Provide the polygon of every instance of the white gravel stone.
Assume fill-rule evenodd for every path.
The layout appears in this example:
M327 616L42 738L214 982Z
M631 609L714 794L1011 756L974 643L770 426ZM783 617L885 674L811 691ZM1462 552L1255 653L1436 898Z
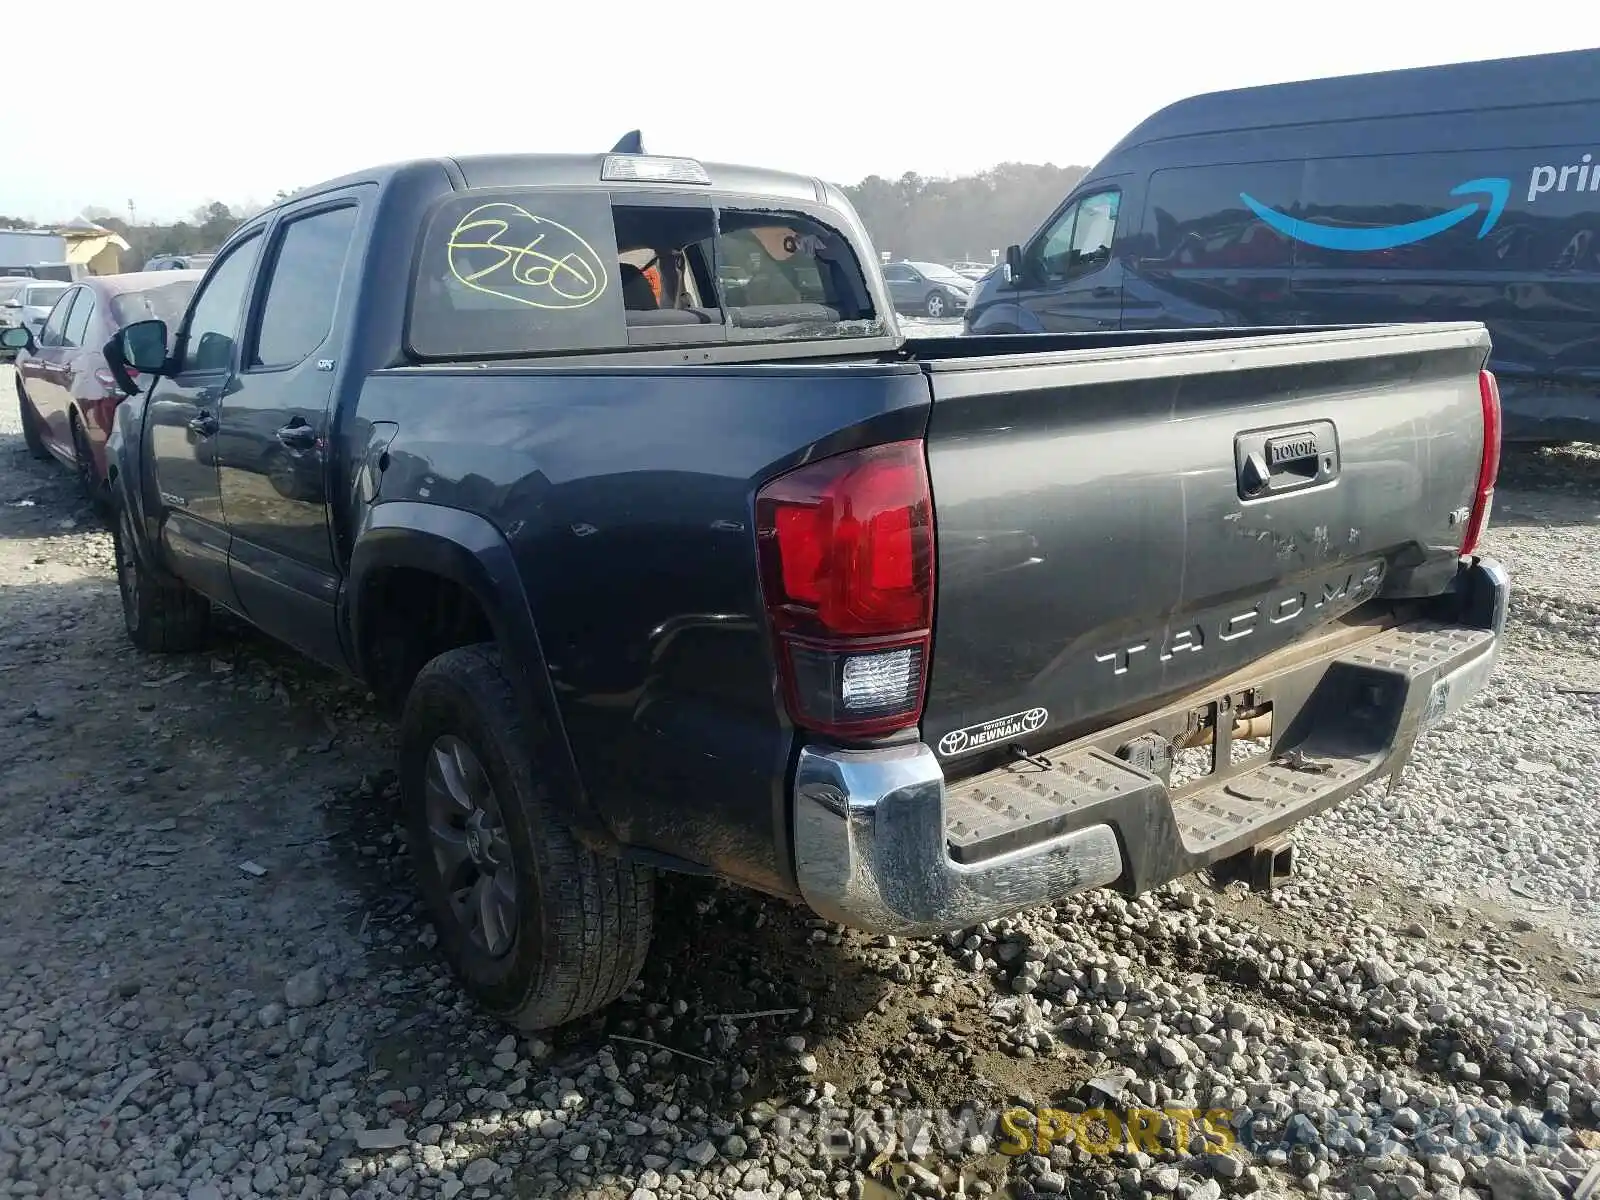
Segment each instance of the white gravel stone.
M710 1140L704 1140L692 1146L684 1152L684 1157L691 1162L701 1166L709 1164L718 1154L715 1146Z
M467 1187L477 1187L485 1185L491 1181L499 1169L498 1164L491 1158L478 1158L470 1161L461 1173L461 1181Z
M292 976L284 983L284 1000L289 1007L298 1009L311 1008L322 1005L327 1000L327 988L320 967L311 967Z

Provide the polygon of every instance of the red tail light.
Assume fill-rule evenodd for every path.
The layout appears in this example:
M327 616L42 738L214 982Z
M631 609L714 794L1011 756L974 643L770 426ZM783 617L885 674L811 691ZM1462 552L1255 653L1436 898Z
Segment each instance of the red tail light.
M879 734L917 725L921 716L931 636L934 575L931 491L920 441L905 441L846 453L799 468L762 487L757 497L758 546L766 610L777 642L779 667L790 717L799 726L838 736Z
M1474 553L1490 518L1500 462L1502 437L1502 413L1497 381L1491 371L1483 370L1479 377L1483 430L1483 446L1475 495L1460 552L1463 557Z

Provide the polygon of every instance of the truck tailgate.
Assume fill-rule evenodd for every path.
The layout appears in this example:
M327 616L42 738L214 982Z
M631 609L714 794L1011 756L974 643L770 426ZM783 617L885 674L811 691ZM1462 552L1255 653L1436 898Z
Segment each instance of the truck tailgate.
M1460 324L1246 336L1207 342L926 361L934 402L926 440L937 537L936 627L922 737L946 762L1013 742L1038 748L1139 713L1316 632L1370 599L1438 594L1451 586L1484 446L1479 377L1490 345L1482 325Z

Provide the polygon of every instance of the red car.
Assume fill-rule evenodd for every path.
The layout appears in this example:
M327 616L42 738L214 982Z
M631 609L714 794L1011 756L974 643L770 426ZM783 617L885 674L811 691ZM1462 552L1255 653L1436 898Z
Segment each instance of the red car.
M85 278L76 282L55 304L37 337L24 328L4 330L0 337L8 347L16 349L15 374L24 439L30 451L40 460L52 456L75 468L91 501L99 503L104 493L106 474L105 447L115 408L125 396L107 367L101 348L120 327L139 320L159 317L175 330L204 271L164 270Z

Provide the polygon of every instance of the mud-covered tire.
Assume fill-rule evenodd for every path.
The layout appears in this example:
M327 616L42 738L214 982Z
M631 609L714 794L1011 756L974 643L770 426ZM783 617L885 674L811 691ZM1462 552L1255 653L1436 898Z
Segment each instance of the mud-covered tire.
M117 505L111 519L116 572L126 628L133 644L145 652L167 654L191 652L202 648L206 641L211 616L209 601L178 581L157 576L142 563L133 549L131 516L123 506Z
M653 929L654 871L588 850L576 839L561 813L563 800L544 765L554 758L553 738L548 728L528 728L496 646L484 644L453 649L431 660L412 683L400 722L399 769L403 814L418 883L436 926L440 947L466 991L482 1009L526 1032L550 1028L604 1008L634 982L644 965ZM435 834L442 810L461 811L440 802L438 760L430 809L429 761L459 741L481 769L480 783L490 790L498 821L497 831L476 844L506 847L515 878L503 890L515 898L515 932L506 932L509 922L498 923L507 945L497 953L458 911L450 896L473 894L464 882L492 872L474 857L445 872L451 851Z
M38 428L38 418L18 378L15 383L19 410L19 418L25 444L32 457L39 460L47 460L50 456Z

